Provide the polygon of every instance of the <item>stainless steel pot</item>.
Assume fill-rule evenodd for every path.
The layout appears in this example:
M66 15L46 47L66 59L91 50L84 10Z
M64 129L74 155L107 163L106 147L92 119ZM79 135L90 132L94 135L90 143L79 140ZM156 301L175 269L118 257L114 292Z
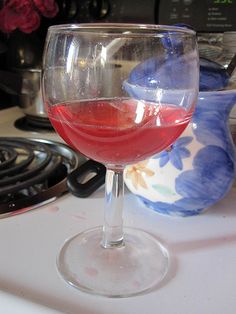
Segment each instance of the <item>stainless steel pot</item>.
M19 105L22 110L26 115L35 117L40 118L48 118L47 113L44 107L43 101L42 98L40 85L41 69L35 69L31 68L33 69L24 69L16 70L16 71L22 78L22 87L21 92L19 95Z
M42 98L40 85L41 69L37 68L28 68L24 69L13 69L12 72L6 71L0 71L0 88L9 94L14 95L18 97L17 103L24 113L25 115L44 119L48 119L47 113L44 107Z

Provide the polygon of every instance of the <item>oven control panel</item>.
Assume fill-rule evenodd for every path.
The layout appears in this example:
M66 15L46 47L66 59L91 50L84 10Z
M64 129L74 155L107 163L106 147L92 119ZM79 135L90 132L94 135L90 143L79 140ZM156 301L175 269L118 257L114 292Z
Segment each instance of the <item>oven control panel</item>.
M236 31L236 21L235 17L236 7L236 0L160 0L157 8L157 12L158 20L159 24L168 24L183 23L188 24L195 28L199 32L213 32Z
M80 23L87 22L110 22L163 24L172 25L178 23L183 23L188 24L195 28L199 32L220 32L236 30L236 21L235 17L236 7L236 0L137 0L133 1L125 0L73 0L77 7L75 21Z

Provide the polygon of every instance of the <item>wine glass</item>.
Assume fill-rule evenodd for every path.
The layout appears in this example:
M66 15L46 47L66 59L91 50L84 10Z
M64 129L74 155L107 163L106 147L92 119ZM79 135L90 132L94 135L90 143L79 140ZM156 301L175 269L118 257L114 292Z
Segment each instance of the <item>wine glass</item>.
M124 166L141 161L170 146L186 127L192 115L198 92L198 56L195 33L191 30L179 27L152 25L120 24L97 24L57 25L49 28L44 49L42 84L43 97L51 123L60 136L71 146L86 156L106 165L104 226L90 229L79 234L66 241L61 250L57 259L58 270L66 281L72 285L87 292L112 297L124 297L141 294L156 288L166 275L169 263L169 252L153 235L137 228L123 228L123 195L124 191L123 174Z

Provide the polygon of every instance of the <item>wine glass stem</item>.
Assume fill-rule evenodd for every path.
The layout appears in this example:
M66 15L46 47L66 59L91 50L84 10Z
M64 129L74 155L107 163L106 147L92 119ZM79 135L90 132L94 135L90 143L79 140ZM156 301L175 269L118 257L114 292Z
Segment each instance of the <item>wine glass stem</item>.
M123 210L124 188L123 169L121 168L113 170L114 169L107 168L105 183L105 198L104 221L103 230L102 247L107 248L120 247L124 245L123 238Z

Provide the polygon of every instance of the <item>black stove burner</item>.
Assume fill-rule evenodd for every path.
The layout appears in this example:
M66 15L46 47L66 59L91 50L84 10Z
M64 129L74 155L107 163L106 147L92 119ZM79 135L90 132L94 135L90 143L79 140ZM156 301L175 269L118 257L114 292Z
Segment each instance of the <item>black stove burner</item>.
M79 163L79 156L74 151L64 144L38 139L27 139L15 137L0 137L0 216L3 215L16 213L38 207L43 203L48 202L58 197L67 191L67 176L72 170L76 169Z
M15 127L19 129L24 131L45 132L53 132L54 130L49 120L50 119L39 117L29 116L25 116L20 118L15 121Z

